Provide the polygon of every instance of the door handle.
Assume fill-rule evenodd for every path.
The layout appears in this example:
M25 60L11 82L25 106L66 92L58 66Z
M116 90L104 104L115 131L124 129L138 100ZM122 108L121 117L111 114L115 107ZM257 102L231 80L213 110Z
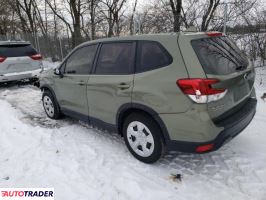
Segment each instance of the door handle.
M81 81L77 83L78 85L83 86L85 85L85 82L83 81Z
M122 90L130 88L130 85L125 83L121 83L118 85L118 89L119 88Z

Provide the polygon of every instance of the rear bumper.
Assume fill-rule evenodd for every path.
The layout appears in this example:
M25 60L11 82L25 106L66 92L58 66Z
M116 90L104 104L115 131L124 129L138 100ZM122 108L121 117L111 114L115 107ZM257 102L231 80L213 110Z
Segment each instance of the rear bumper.
M203 152L207 152L214 151L218 149L226 143L236 136L241 132L249 125L253 118L256 112L256 110L257 100L253 98L249 98L242 106L238 111L227 117L223 119L217 119L214 124L218 127L224 127L224 130L218 134L218 136L213 140L205 142L192 142L176 141L172 140L168 142L167 146L169 150L175 150L183 152L190 152L197 153L196 149L201 146L203 146L211 144L213 145L213 149Z
M0 75L0 83L12 81L19 81L25 79L38 78L42 70L43 69L37 69L37 70L21 72L19 73L13 73Z

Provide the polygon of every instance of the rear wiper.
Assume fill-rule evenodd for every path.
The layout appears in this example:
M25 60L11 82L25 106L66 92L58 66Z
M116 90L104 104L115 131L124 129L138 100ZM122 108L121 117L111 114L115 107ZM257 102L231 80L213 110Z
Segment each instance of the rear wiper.
M247 67L243 65L239 65L241 66L237 66L235 69L236 71L240 71L245 69Z

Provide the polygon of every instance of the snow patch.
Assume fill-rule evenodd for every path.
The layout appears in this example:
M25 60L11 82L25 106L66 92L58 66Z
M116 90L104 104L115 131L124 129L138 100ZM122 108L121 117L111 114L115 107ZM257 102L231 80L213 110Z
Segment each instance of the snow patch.
M211 200L215 199L250 200L264 200L266 195L266 137L265 133L266 127L266 103L260 97L266 90L266 74L264 69L257 69L256 85L258 100L258 109L253 121L241 134L223 147L218 151L202 155L172 152L167 155L157 163L153 165L147 165L140 162L131 156L125 146L123 139L115 133L109 133L95 129L76 120L67 118L56 121L47 118L42 108L41 93L37 88L30 86L15 86L7 88L0 88L0 187L54 187L57 199L71 200L76 199L178 199L198 199ZM170 174L182 174L182 181L173 181Z

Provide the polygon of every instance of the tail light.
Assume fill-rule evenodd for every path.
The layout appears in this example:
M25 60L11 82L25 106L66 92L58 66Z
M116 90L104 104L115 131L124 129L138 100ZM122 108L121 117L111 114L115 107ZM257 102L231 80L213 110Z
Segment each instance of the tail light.
M40 54L36 54L31 56L30 57L34 60L41 60L42 59L42 55Z
M181 80L177 80L177 84L183 92L185 94L189 96L194 102L199 103L206 103L219 100L220 99L224 97L227 91L226 89L221 89L213 88L212 85L215 84L219 83L219 80L215 79L179 79Z
M0 63L4 62L6 59L6 57L1 57L0 55Z

